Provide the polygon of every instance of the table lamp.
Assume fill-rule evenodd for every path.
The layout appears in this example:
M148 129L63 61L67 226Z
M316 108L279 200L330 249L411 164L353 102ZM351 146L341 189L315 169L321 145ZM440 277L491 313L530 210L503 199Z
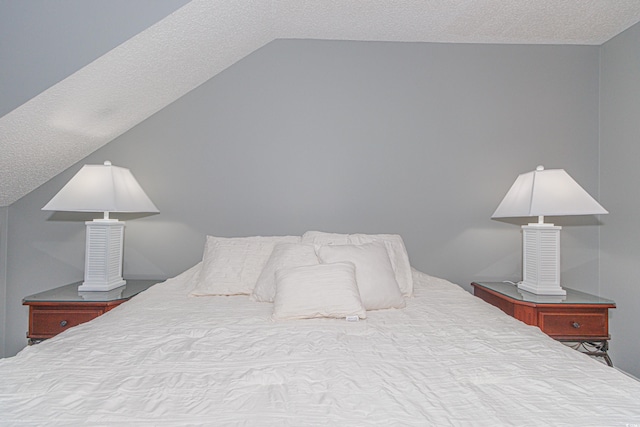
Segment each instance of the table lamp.
M566 295L566 291L560 285L560 227L544 222L544 216L557 216L607 214L608 212L594 199L563 169L555 169L545 170L543 166L538 166L535 171L519 175L492 216L492 218L519 217L538 217L538 222L522 226L523 238L523 280L518 284L518 288L538 295Z
M108 291L126 284L122 276L124 221L109 218L109 212L144 212L155 213L160 212L142 189L130 171L123 167L112 166L111 162L107 161L102 165L86 165L41 209L49 211L104 212L103 217L86 222L86 246L84 282L79 286L78 291Z

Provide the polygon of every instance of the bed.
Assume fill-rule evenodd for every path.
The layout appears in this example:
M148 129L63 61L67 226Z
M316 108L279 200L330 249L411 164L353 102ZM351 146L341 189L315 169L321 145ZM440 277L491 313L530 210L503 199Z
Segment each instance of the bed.
M207 238L202 262L179 275L154 286L93 321L78 326L40 344L28 347L14 357L0 360L0 425L345 425L616 426L640 426L640 383L624 374L547 337L540 330L517 321L451 283L408 267L399 236L335 235L314 233L296 238ZM385 248L389 261L373 262L373 273L383 275L380 265L390 263L403 302L397 303L395 293L389 297L395 308L363 310L365 295L378 289L352 290L367 276L358 276L363 247ZM220 270L215 284L202 285L211 276L213 264ZM304 265L312 247L319 262ZM269 286L257 290L257 279L268 277ZM329 285L321 289L303 284L316 281ZM339 295L338 301L329 301L326 294ZM239 286L253 288L234 295ZM362 306L351 305L359 294ZM379 304L375 297L366 304Z

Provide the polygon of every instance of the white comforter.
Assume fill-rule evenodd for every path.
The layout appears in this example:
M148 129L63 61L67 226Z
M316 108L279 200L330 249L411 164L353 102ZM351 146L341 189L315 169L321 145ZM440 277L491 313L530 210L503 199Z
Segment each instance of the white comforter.
M340 425L400 425L631 426L640 425L640 383L543 335L537 328L524 325L446 281L415 272L415 298L408 299L406 309L368 312L368 319L357 323L325 319L282 322L270 321L271 304L251 302L248 297L187 297L196 268L158 285L93 321L79 326L41 344L27 348L14 358L0 360L0 425Z

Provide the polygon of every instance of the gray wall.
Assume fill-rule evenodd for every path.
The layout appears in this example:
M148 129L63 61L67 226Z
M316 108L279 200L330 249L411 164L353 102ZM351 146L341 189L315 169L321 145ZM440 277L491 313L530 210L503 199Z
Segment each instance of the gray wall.
M299 234L311 229L340 232L399 233L404 237L413 265L426 272L449 279L466 287L474 279L520 279L520 223L492 221L489 217L519 173L533 170L537 164L564 168L591 193L598 196L598 48L581 46L542 46L385 43L278 40L257 51L104 147L81 163L100 163L105 159L130 168L162 213L127 221L124 274L130 277L172 276L199 261L205 234L225 236ZM8 356L24 346L28 312L19 302L25 295L83 278L84 218L39 211L80 167L80 163L10 206L7 330ZM565 285L593 292L598 290L598 228L594 218L560 218L554 222L563 226L563 268Z
M8 207L0 207L0 357L2 357L5 346L5 340L6 310L7 306L6 302L7 268L7 247L8 225Z
M637 164L640 157L640 50L640 25L636 25L603 45L601 52L601 185L602 203L612 212L602 219L604 224L601 228L601 291L617 301L617 309L612 312L611 319L612 349L616 355L615 363L618 367L640 378L640 268L640 227L638 223L640 216L640 169Z

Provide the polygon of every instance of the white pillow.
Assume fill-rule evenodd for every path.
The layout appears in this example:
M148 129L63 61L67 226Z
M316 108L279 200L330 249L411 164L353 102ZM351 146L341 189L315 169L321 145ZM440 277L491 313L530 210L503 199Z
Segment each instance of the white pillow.
M344 245L351 244L349 237L350 235L346 234L330 233L318 231L308 231L303 234L301 240L303 244L311 244L319 246L330 245Z
M255 301L266 302L273 302L276 288L276 283L275 274L276 270L284 268L290 268L299 266L318 265L319 261L313 246L296 243L278 243L274 248L257 281L256 285L251 294L251 299Z
M379 234L375 235L361 234L353 234L349 235L345 234L328 233L316 231L307 231L302 237L302 243L318 246L327 245L363 244L378 241L384 242L393 268L396 280L401 291L404 296L412 296L413 292L413 279L408 255L402 237L396 234Z
M401 308L405 306L405 302L396 280L386 248L383 242L374 242L361 245L335 245L321 246L318 250L318 255L323 263L350 262L356 266L356 279L363 304L366 310L371 310L391 308Z
M362 244L379 241L383 241L386 247L395 276L396 280L403 295L409 297L413 295L413 279L410 262L407 251L401 236L396 234L380 234L376 235L358 234L354 234L350 236L350 244Z
M194 296L250 294L254 287L258 278L274 247L278 243L297 243L302 239L298 236L270 236L266 237L260 236L233 238L227 238L207 236L203 256L202 266L198 282L189 295Z
M280 269L276 271L276 291L272 318L276 320L313 318L320 317L343 318L350 316L357 316L361 319L366 318L366 312L361 301L355 275L355 266L350 263L333 263Z

